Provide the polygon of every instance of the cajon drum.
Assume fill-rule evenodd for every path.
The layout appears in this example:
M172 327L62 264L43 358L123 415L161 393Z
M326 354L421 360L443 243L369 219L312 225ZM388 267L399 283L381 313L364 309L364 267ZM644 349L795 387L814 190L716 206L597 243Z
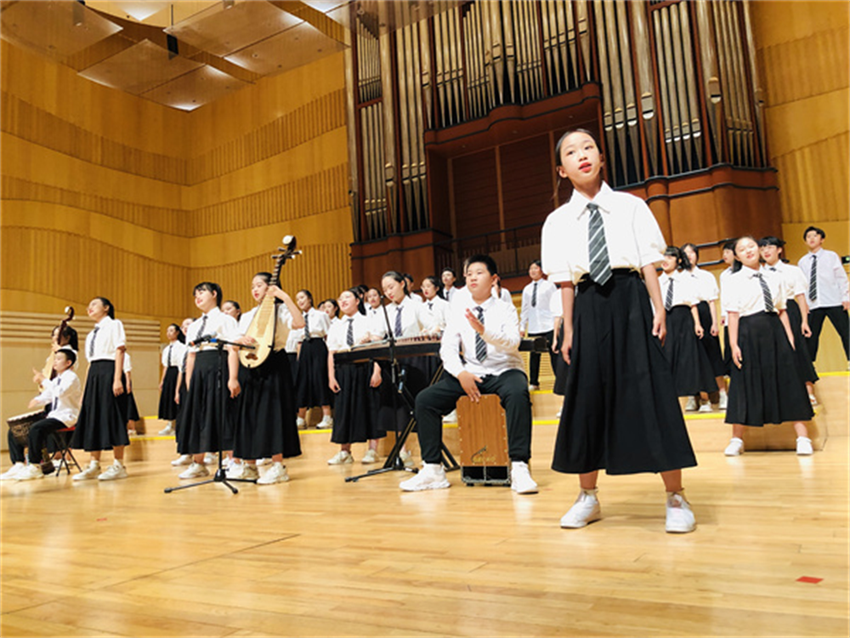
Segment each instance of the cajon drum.
M468 485L510 485L510 461L508 447L505 412L497 395L483 395L478 403L474 403L466 396L460 398L457 403L458 428L460 448L460 461L462 481Z

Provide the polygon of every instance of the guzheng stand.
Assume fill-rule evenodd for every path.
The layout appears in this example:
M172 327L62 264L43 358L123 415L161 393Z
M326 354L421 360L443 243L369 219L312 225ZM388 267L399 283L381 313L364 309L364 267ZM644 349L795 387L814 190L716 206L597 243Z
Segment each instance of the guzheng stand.
M227 384L225 380L227 372L227 355L223 346L230 345L243 349L254 349L254 346L247 346L216 338L215 342L219 356L219 363L218 386L220 398L220 407L221 417L218 423L218 438L219 442L218 459L218 466L213 478L200 482L164 488L166 494L176 491L213 483L220 483L230 489L233 494L238 494L238 489L230 482L244 482L255 483L257 479L235 479L227 477L223 464L223 435L224 421L227 410Z

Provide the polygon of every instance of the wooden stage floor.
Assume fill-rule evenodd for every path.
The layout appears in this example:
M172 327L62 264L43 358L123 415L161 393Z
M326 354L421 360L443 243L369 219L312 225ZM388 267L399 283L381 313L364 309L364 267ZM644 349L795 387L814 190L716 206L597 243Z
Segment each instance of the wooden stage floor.
M600 477L603 520L582 530L560 530L558 521L577 495L576 479L549 470L556 426L539 420L534 428L532 471L541 488L538 495L518 496L506 488L462 486L458 473L451 474L452 489L409 494L399 491L400 472L346 484L343 478L364 466L330 467L325 462L335 451L326 432L303 433L304 456L289 461L290 483L263 487L241 483L235 497L221 485L210 485L165 495L162 488L180 483L168 462L173 457L173 439L136 440L127 481L74 483L66 477L2 484L2 636L848 636L848 439L845 428L812 457L799 459L793 452L754 452L729 460L722 455L729 428L714 420L689 421L700 466L685 473L686 488L700 525L694 534L677 536L664 533L664 492L658 476Z

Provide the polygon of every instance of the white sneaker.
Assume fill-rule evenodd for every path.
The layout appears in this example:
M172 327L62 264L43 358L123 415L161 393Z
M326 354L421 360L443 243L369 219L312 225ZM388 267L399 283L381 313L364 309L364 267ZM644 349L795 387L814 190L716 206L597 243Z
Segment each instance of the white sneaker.
M706 401L705 402L701 402L698 411L700 413L710 413L713 411L710 402Z
M725 456L737 456L741 455L744 451L744 444L742 439L733 436L729 443L724 452Z
M248 465L243 462L234 460L226 471L226 477L229 478L236 479L243 478L243 474L244 468Z
M305 419L297 416L296 423L298 429L302 429L306 428L307 424Z
M40 465L36 464L24 465L24 469L17 474L17 481L24 481L44 478L44 474L41 469Z
M689 397L686 404L685 409L687 411L697 411L698 407L696 401L693 397Z
M445 471L441 463L436 464L424 463L422 469L413 477L400 483L399 487L404 491L420 491L432 489L442 489L449 488L450 484L447 479Z
M344 450L341 450L326 462L330 465L337 465L350 464L354 462L353 458L349 452Z
M204 455L204 465L217 465L218 459L218 455L209 452Z
M239 478L246 480L258 480L260 476L257 467L254 465L245 463L243 467L242 473Z
M105 481L127 478L128 474L125 467L122 463L115 462L108 467L105 471L98 476L98 480Z
M167 436L170 435L174 435L175 431L171 423L169 422L167 426L158 432L159 435Z
M511 489L518 494L533 494L538 492L538 485L531 477L527 463L520 461L515 461L511 463Z
M457 415L456 410L452 410L449 414L445 415L442 419L443 423L456 423L457 421Z
M257 480L257 485L267 485L290 481L286 467L281 463L275 462L263 476Z
M402 450L399 455L403 463L405 468L413 468L415 464L412 455L412 453L408 451Z
M171 460L171 465L176 467L179 466L190 465L192 462L192 456L187 454L183 454L178 458L172 461Z
M332 428L333 424L333 420L331 416L324 416L317 426L317 429L327 429Z
M575 529L584 527L588 524L601 518L601 508L597 496L598 490L595 488L591 490L581 490L579 495L575 502L568 512L561 518L560 525L562 528Z
M718 406L719 411L725 411L728 406L728 396L725 391L721 391Z
M4 473L0 475L0 481L5 480L17 480L17 475L22 472L27 468L26 464L22 462L17 462L8 470Z
M262 466L270 463L272 459L268 458L261 458L256 461L257 466Z
M808 395L810 402L811 406L814 407L818 405L818 401L815 395L814 394L810 394Z
M209 476L209 471L205 465L193 462L187 470L178 475L180 479L190 479Z
M666 511L666 533L691 533L696 527L695 517L689 505L682 492L674 493L670 492L667 496Z
M813 448L811 438L801 436L797 438L796 454L802 456L807 456L813 454Z
M362 464L372 464L378 462L378 457L376 451L373 449L368 449L364 455L361 461Z
M76 475L73 478L74 481L79 481L95 479L101 473L100 466L98 461L92 460L87 468Z
M556 418L560 419L562 414L562 409L558 411L556 415Z
M529 384L528 388L529 392L538 391L539 389L539 385Z

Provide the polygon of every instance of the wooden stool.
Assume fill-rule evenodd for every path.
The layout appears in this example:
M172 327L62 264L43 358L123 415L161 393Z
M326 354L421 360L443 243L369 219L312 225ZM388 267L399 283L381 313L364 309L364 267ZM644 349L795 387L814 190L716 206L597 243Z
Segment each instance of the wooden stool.
M466 396L459 398L456 407L457 411L460 448L460 460L462 481L468 485L511 485L510 470L511 462L509 458L506 424L506 415L497 395L482 395L479 403L474 403Z

